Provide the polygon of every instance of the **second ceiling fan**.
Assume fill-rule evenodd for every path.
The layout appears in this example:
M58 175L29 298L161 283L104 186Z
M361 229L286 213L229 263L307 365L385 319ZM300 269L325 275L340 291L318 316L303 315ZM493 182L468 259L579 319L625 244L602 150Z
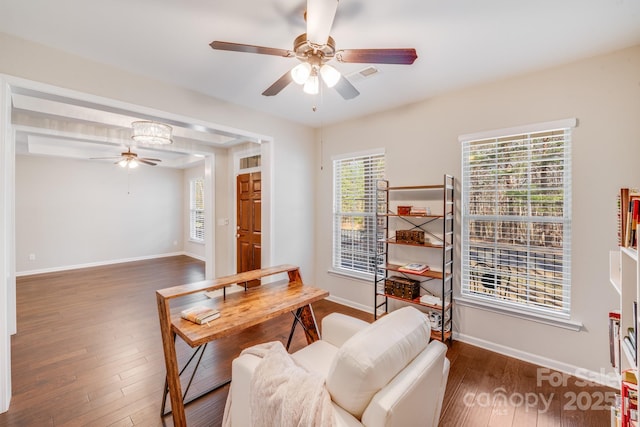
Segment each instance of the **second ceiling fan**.
M115 160L117 161L113 164L117 164L124 168L124 167L133 168L137 167L139 163L154 166L162 160L154 158L139 157L138 154L131 151L131 147L129 147L127 151L120 154L120 156L108 157L100 157L90 158L93 160Z
M304 92L312 94L318 93L321 79L328 87L333 87L345 99L351 99L359 95L359 91L337 70L327 63L335 58L338 62L349 63L392 64L409 65L413 63L418 56L414 48L380 49L350 49L336 50L335 40L329 36L338 6L338 0L307 0L307 9L305 13L307 32L302 34L295 39L291 50L236 43L221 41L214 41L209 44L213 49L287 57L295 57L301 62L282 76L261 94L265 96L275 96L293 81L304 86Z

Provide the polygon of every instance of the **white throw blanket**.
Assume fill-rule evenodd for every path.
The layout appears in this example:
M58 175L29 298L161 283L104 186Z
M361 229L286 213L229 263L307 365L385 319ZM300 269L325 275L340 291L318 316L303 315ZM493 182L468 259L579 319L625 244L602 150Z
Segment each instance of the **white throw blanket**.
M325 387L324 379L319 375L309 372L296 364L279 341L275 341L254 346L243 350L241 355L246 353L255 355L263 359L257 366L251 379L249 402L251 409L251 422L254 427L270 427L274 426L289 427L326 427L335 425L330 395ZM223 419L223 426L230 426L229 416L231 403L231 392L230 390Z

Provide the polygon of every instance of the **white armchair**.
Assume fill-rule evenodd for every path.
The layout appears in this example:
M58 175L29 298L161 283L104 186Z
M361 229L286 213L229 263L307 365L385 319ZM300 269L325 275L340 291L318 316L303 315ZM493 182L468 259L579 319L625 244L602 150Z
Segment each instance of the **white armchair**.
M385 316L371 324L349 316L333 313L325 317L322 322L322 339L292 354L291 358L307 372L318 374L323 378L330 396L334 422L336 426L394 426L401 427L438 425L449 369L449 362L446 358L447 347L439 341L428 343L430 338L430 325L424 314L413 307L404 307ZM232 427L251 426L252 410L258 410L249 406L250 389L254 372L262 359L252 354L242 354L232 363L232 384L229 397L230 401L226 416Z

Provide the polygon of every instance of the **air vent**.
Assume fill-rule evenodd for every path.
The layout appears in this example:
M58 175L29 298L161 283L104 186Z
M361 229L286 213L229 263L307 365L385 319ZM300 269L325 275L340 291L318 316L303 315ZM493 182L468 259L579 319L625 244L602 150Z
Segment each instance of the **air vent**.
M366 79L370 78L380 73L380 70L373 66L368 66L360 70L347 75L348 80L353 83Z
M379 72L379 71L376 67L372 66L369 66L357 72L365 78L367 78Z

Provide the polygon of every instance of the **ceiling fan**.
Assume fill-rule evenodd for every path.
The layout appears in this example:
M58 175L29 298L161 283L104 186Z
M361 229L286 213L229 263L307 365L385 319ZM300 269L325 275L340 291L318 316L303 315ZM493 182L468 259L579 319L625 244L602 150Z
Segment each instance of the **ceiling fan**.
M290 50L220 41L214 41L209 44L213 49L287 57L294 57L302 62L286 73L261 94L265 96L275 96L293 81L304 86L304 92L311 94L317 94L319 90L320 77L328 87L334 87L339 94L345 99L352 99L359 95L359 91L337 70L327 63L335 58L338 62L349 63L396 64L405 65L411 65L418 56L414 48L383 49L350 49L336 50L335 40L329 35L337 11L338 0L307 0L307 8L305 15L307 26L307 32L300 35L294 40L293 50Z
M113 164L117 164L124 168L127 167L132 168L136 168L140 162L147 165L154 166L162 160L158 159L138 157L137 153L132 152L130 146L127 151L116 157L102 157L90 158L97 160L118 160Z

